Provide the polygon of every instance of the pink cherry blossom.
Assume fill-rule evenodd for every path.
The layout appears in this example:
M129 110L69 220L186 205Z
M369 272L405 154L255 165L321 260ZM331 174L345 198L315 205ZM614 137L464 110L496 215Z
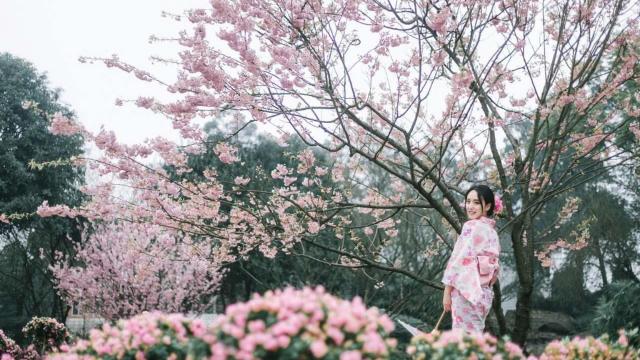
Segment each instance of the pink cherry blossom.
M59 111L53 115L53 116L49 130L52 133L56 135L62 135L69 136L77 134L81 134L85 131L83 127L75 121L71 120L63 115Z

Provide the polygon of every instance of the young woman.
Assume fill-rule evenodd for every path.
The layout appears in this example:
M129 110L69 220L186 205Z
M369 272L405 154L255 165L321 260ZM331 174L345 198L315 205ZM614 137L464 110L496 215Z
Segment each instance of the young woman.
M462 231L457 240L443 276L444 289L443 304L445 311L452 311L453 329L461 329L467 332L480 332L484 330L485 320L491 308L493 297L492 286L498 278L500 245L498 236L495 230L495 220L489 218L500 211L502 207L500 199L495 197L491 189L484 185L477 185L470 188L466 193L465 208L469 220L463 225Z

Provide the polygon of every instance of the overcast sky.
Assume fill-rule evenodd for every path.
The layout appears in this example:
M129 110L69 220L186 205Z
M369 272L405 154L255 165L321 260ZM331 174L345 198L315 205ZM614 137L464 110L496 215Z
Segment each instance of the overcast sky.
M140 81L133 76L114 69L109 69L101 63L92 64L82 64L77 61L80 56L108 57L112 54L118 54L121 59L146 69L168 81L173 79L174 69L165 65L151 65L150 55L159 55L174 58L180 48L175 45L165 43L148 44L150 34L173 38L181 29L190 28L188 23L179 23L161 16L163 10L181 14L186 8L207 7L208 0L114 0L106 1L84 0L0 0L0 52L7 52L25 59L34 64L39 71L47 73L51 86L62 89L62 100L75 111L79 120L91 130L97 130L102 125L115 131L119 139L127 143L139 142L148 137L162 135L175 139L169 121L156 114L128 105L122 107L114 106L115 98L133 99L141 95L157 95L165 93L158 85Z

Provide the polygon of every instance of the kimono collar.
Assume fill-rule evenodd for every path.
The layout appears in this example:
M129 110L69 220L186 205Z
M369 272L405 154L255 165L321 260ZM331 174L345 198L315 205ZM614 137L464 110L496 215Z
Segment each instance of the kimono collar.
M487 217L486 217L483 216L478 219L477 220L490 226L493 228L495 227L495 220Z

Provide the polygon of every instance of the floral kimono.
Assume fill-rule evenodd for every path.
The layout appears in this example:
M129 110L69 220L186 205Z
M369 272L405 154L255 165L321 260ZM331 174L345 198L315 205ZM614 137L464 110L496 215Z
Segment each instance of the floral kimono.
M482 332L484 328L484 323L492 304L493 292L490 284L498 276L500 247L498 235L494 228L495 221L486 217L482 217L478 219L467 221L463 226L462 231L454 247L443 276L443 283L452 287L451 295L453 328L459 328L469 332Z

